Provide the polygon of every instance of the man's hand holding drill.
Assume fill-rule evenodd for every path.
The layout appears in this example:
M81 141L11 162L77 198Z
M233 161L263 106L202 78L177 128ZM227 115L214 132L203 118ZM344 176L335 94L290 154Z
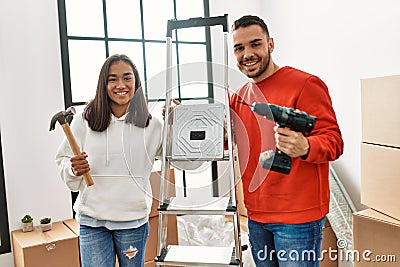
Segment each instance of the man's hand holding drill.
M292 161L291 158L302 156L304 160L307 156L310 148L307 138L303 135L305 133L309 134L313 129L317 118L297 109L289 108L267 103L255 102L251 104L240 102L251 107L252 111L260 115L269 120L273 120L278 124L274 128L275 132L276 146L279 150L278 151L268 150L261 153L259 160L262 167L268 169L286 174L290 173Z
M278 125L274 127L275 134L276 146L279 150L283 152L292 158L303 156L307 155L309 151L309 144L307 138L300 132L293 131L285 128L279 127Z

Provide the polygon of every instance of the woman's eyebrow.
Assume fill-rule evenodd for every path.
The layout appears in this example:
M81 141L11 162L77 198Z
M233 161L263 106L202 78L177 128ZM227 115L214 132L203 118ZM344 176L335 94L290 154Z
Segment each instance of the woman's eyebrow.
M127 73L123 73L123 76L133 75L133 73L131 72L125 72ZM110 77L115 77L118 75L116 74L111 73L107 75Z

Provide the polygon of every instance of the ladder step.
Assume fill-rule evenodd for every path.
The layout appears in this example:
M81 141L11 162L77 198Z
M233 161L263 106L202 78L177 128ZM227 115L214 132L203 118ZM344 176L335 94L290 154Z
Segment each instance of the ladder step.
M210 197L203 199L198 199L187 197L172 197L168 206L163 206L163 208L158 211L170 214L193 214L222 215L231 214L233 215L236 211L236 207L230 205L230 197Z
M188 246L170 245L164 258L160 260L156 260L156 265L159 266L211 266L219 267L226 266L240 266L240 261L234 258L235 251L233 247L220 247L198 246Z

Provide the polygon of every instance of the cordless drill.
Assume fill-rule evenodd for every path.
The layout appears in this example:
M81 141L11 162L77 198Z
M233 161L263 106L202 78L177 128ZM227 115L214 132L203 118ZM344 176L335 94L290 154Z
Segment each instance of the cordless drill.
M310 133L313 129L316 121L316 117L307 114L306 112L276 105L259 102L254 102L251 106L252 111L270 120L271 120L270 114L272 113L273 119L280 127L287 128L293 131L305 133ZM261 153L259 161L263 168L268 169L285 174L290 174L292 161L289 156L281 151L268 150Z

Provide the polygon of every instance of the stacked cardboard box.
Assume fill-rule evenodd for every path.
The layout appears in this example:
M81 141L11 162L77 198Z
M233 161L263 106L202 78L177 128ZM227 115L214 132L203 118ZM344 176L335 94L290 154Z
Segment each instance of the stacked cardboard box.
M152 189L153 201L149 220L150 226L149 235L146 246L146 251L145 260L148 265L151 266L151 261L153 261L157 255L158 237L158 225L159 215L158 210L159 204L159 200L161 176L160 172L152 172L150 179ZM176 215L168 215L167 220L167 236L166 243L169 245L178 245L178 239L177 220ZM175 188L174 186L175 180L173 168L170 172L170 181L168 197L175 196Z
M243 185L241 180L237 183L236 188L237 210L239 217L239 222L241 230L242 231L248 233L248 229L247 222L248 218L247 217L247 209L245 208L243 190ZM228 220L233 221L233 217L231 216L227 216L227 218Z
M22 232L22 230L17 230L12 232L12 237L14 261L16 267L25 267L46 266L51 267L55 266L64 267L80 267L78 237L72 231L61 222L54 222L50 231L43 232L37 227L31 232Z
M400 249L399 245L400 235L400 221L384 214L373 209L366 209L366 210L355 213L353 219L354 252L354 267L378 267L376 266L392 267L399 266L400 256Z
M321 251L321 255L322 259L320 263L320 267L337 267L338 265L338 258L334 256L336 255L334 253L339 250L338 249L337 244L337 239L335 234L328 220L326 220L325 227L323 234L322 244Z
M247 210L245 206L244 201L243 185L242 180L241 180L237 183L236 188L237 207L238 214L242 216L247 217Z
M366 257L355 258L354 266L399 266L389 257L392 255L400 259L400 250L398 246L398 238L400 234L400 208L398 204L400 200L398 189L400 185L400 121L398 100L400 96L400 75L365 79L361 81L362 140L361 147L361 203L369 207L370 209L355 213L353 219L354 253L360 255L372 253ZM391 259L386 260L387 256Z

